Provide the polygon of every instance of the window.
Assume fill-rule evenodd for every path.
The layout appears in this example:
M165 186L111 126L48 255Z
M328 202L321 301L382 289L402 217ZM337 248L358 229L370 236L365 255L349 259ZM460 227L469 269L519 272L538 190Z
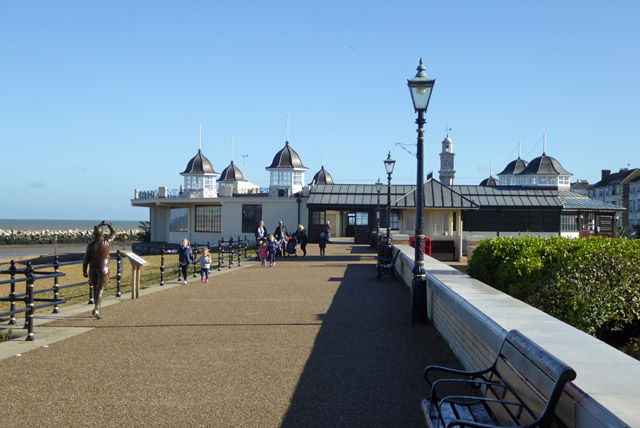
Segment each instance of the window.
M390 223L391 229L395 230L399 230L400 229L399 224L399 215L396 213L391 213L391 219Z
M324 225L326 222L325 216L325 212L323 211L313 211L312 214L312 224L315 225Z
M301 172L293 172L293 185L296 186L302 186L303 184L303 173Z
M188 232L188 218L189 212L188 208L170 208L170 232Z
M242 233L254 233L256 230L262 217L262 205L258 204L242 204Z
M356 225L368 225L368 213L366 212L357 212L356 215ZM393 213L392 215L392 220L393 218Z
M195 232L203 232L218 233L222 232L222 225L221 206L217 205L218 206L196 206L195 211Z
M214 188L214 177L210 176L206 176L208 177L205 177L205 188L210 189Z
M544 176L539 178L539 184L544 185L546 185L548 182L548 177Z
M570 183L570 177L568 176L561 176L557 179L559 180L559 185L567 185L567 187Z
M578 222L577 213L573 212L561 212L561 231L565 232L578 231Z
M271 185L274 186L287 186L287 187L292 185L292 171L271 171Z

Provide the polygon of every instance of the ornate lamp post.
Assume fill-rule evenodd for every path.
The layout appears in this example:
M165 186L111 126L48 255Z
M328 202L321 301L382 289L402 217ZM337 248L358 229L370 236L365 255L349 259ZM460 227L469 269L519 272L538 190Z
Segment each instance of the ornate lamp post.
M391 176L393 172L395 161L391 158L390 151L386 160L384 160L385 169L388 175L387 203L387 233L386 242L388 246L391 246L390 224L391 202Z
M414 78L407 81L411 94L414 108L418 115L416 122L418 126L417 149L417 174L415 198L416 213L415 230L415 253L411 294L412 305L411 318L412 324L419 321L428 322L427 309L427 297L424 264L424 240L425 234L424 230L423 217L424 204L423 199L423 185L424 181L423 172L423 155L424 127L425 121L424 116L429 104L431 94L436 80L427 78L422 58L417 68L418 72Z
M379 178L377 182L375 183L377 194L377 208L376 229L376 241L379 242L380 222L380 195L382 188L383 185Z

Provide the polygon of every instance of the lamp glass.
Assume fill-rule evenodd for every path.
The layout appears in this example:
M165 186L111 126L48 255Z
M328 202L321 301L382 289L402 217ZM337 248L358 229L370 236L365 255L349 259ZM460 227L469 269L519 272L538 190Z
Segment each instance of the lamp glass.
M426 110L428 106L433 85L417 84L410 84L410 88L415 111Z
M375 182L376 190L379 194L380 193L382 189L383 184L380 180L380 177L376 183Z
M384 162L385 168L388 175L389 173L389 175L393 173L394 166L395 164L395 160L392 159L390 153L389 153L388 157Z

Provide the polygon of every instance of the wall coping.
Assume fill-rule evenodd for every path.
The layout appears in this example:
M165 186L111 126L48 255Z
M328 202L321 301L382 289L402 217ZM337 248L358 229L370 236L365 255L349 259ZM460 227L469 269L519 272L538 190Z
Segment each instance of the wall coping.
M497 352L507 332L512 329L517 329L545 349L576 370L578 378L564 390L575 404L575 414L569 418L575 422L575 426L640 426L640 362L599 340L545 313L483 283L435 259L425 255L424 265L427 273L429 293L437 293L485 343ZM395 247L403 253L396 267L406 284L411 284L414 252L412 247L399 245Z

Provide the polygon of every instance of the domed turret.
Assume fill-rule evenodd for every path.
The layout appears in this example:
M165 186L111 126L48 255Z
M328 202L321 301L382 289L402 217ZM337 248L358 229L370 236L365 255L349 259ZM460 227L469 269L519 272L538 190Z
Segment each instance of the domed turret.
M217 197L216 186L216 177L220 175L215 171L211 162L203 155L200 149L198 152L188 163L184 171L180 175L184 176L184 187L182 191L186 197Z
M218 177L218 182L222 183L223 182L230 182L245 181L245 180L241 171L234 163L235 162L231 161L230 165L223 170L219 178Z
M570 178L572 174L565 170L559 162L552 157L548 156L543 152L542 156L535 158L530 162L525 170L520 173L518 178L522 181L518 184L526 185L559 187L570 187Z
M317 172L314 176L310 184L312 186L319 184L334 184L334 182L332 176L325 170L324 166L322 166L320 171Z
M527 162L519 157L517 159L509 163L501 173L497 174L499 178L500 185L513 185L520 184L517 180L517 176L521 173L527 168L528 162Z
M480 184L480 186L489 187L497 186L498 184L497 180L491 176L490 177L483 180Z
M292 149L287 139L284 147L280 151L276 153L270 166L265 169L270 172L270 186L269 197L289 197L302 190L304 181L304 172L309 170L303 164L300 157L295 150Z

